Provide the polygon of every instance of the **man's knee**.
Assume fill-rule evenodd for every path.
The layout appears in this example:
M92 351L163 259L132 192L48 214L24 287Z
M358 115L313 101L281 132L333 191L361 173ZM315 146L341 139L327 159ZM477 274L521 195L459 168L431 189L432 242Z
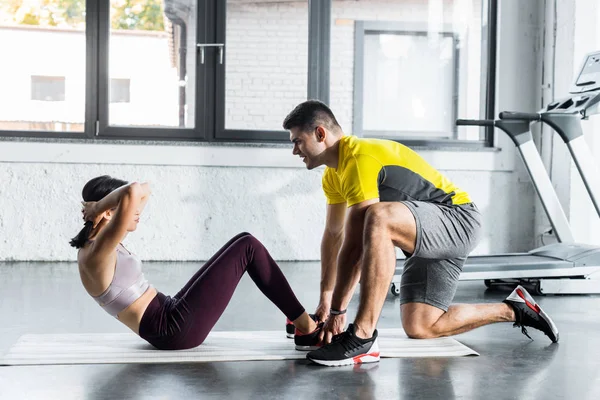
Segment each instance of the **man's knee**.
M428 326L421 323L414 322L410 322L406 324L403 324L403 328L408 337L414 339L426 339L438 337L438 334L436 334L432 326Z
M408 337L415 339L424 339L433 338L441 336L439 332L436 328L436 323L444 313L444 311L435 307L422 303L407 303L402 305L401 310L401 317L403 328Z

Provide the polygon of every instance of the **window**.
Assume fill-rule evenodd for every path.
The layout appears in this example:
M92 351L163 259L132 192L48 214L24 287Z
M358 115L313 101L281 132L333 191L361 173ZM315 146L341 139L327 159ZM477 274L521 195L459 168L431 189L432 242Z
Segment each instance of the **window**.
M134 1L110 0L108 18L101 19L101 24L108 39L101 50L101 61L110 80L110 92L101 97L100 102L102 127L109 133L114 130L112 126L127 127L168 128L186 129L194 127L195 83L196 47L195 38L197 27L197 2L193 0L182 3L172 0L140 0ZM128 79L120 79L119 76L135 76L134 86ZM176 131L165 135L178 136ZM128 103L126 107L118 103ZM124 134L129 131L121 130Z
M0 55L21 54L17 59L0 66L0 136L46 136L114 139L266 142L289 142L280 124L289 111L302 100L318 98L329 104L346 133L369 137L381 137L413 144L492 145L492 130L456 129L454 118L490 118L494 107L495 21L496 0L425 0L412 2L383 0L184 0L71 0L67 2L31 2L26 9L10 3L0 5Z
M362 127L357 127L365 136L376 137L427 137L436 139L455 138L455 130L457 87L456 77L457 73L456 38L452 33L429 35L425 32L407 32L397 31L383 32L372 31L365 33L363 63L357 68L362 68L362 103L355 105L354 113L362 115Z
M393 139L412 144L444 144L450 141L471 145L483 146L491 144L491 131L455 127L455 118L488 118L493 115L493 94L486 91L489 77L487 56L496 50L489 48L489 25L495 21L488 22L490 11L495 12L495 1L475 0L428 0L416 2L393 2L378 0L350 2L341 0L332 0L331 62L330 67L330 104L344 130L360 136Z
M31 100L50 101L65 101L65 77L41 76L31 76Z
M284 117L294 106L307 99L308 55L308 0L272 3L256 1L244 2L237 0L227 0L226 34L227 58L225 68L225 129L230 130L265 131L277 131L282 129L281 125Z
M130 79L119 79L113 78L111 79L110 94L110 103L130 103Z
M86 97L86 2L82 0L74 0L69 2L45 1L26 2L20 1L0 1L0 101L0 135L7 133L13 136L56 136L73 137L84 131Z

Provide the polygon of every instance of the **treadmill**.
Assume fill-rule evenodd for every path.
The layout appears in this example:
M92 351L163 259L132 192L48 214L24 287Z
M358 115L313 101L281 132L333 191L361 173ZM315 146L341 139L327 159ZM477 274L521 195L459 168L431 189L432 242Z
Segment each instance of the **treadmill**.
M531 122L542 121L552 126L566 143L599 215L600 186L598 182L598 169L584 140L580 120L597 113L600 100L600 52L587 54L569 97L551 103L539 113L502 112L499 120L456 120L457 125L480 126L493 126L505 132L517 147L556 236L558 242L523 253L513 253L483 256L470 256L465 263L459 280L483 280L488 287L498 284L521 284L531 287L536 294L585 294L600 293L600 248L592 245L574 243L572 232L567 219L543 164L541 157L534 144L530 128ZM400 281L404 260L398 260L391 286L391 293L397 296L400 292Z
M554 101L538 113L530 113L506 112L500 113L500 118L506 120L532 122L542 122L547 124L555 130L567 146L588 193L597 212L600 217L600 188L599 171L583 135L581 120L587 120L592 115L599 114L600 94L600 50L586 55L577 77L570 92L570 96Z

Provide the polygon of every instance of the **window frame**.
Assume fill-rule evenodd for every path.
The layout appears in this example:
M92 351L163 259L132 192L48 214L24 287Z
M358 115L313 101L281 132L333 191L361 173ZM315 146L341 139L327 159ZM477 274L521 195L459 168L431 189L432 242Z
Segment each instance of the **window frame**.
M173 141L193 141L206 139L206 120L204 116L206 112L207 96L200 96L199 93L206 93L206 76L211 73L211 67L213 63L205 62L205 64L196 63L195 80L196 104L194 128L154 127L109 125L109 114L110 100L109 96L110 76L109 72L110 20L110 0L98 1L98 36L99 40L98 51L98 98L95 136L102 139L107 138L123 140L150 140ZM212 39L209 37L215 21L209 17L209 0L197 0L197 9L196 22L198 27L196 35L196 43L203 43Z
M308 54L307 99L318 99L326 103L329 103L329 57L331 26L331 14L332 0L308 0ZM225 125L226 119L226 103L225 99L226 81L225 75L227 58L226 28L227 0L218 1L216 19L222 23L217 24L217 43L224 43L225 47L224 59L222 67L216 70L215 117L215 127L209 140L216 142L238 142L259 143L263 142L276 143L289 143L289 135L286 130L256 130L226 129ZM281 115L281 123L286 115Z
M110 0L86 0L86 25L85 29L86 51L85 116L83 132L25 131L0 130L0 137L31 138L40 138L56 140L67 139L89 139L176 142L180 141L225 143L229 142L260 143L287 143L290 139L284 130L268 131L264 130L225 130L225 66L227 55L225 38L226 22L226 1L216 0L197 0L197 25L196 43L221 43L225 45L223 66L216 63L217 51L207 50L205 64L196 63L195 128L176 128L113 126L108 125L109 87L108 61ZM307 98L320 100L329 103L330 89L329 79L332 18L332 0L307 0L309 9ZM494 118L495 92L495 76L497 21L497 0L483 0L482 61L485 86L482 102L483 118ZM492 147L494 139L493 128L486 128L483 141L460 140L402 140L403 143L437 148L452 147L471 148Z
M396 34L412 36L428 36L427 26L421 23L378 21L355 21L354 52L354 82L353 105L353 134L360 137L379 138L401 142L409 146L442 147L458 146L463 147L491 147L493 143L493 135L490 141L484 134L480 134L480 140L471 140L459 139L457 126L452 124L452 130L447 132L451 137L429 137L425 135L419 136L419 132L407 131L379 131L363 129L364 92L363 94L364 83L365 39L367 35ZM459 42L458 34L452 31L451 26L445 26L438 34L444 37L452 38L454 46L453 62L452 103L452 122L458 118L459 68L460 51L458 46ZM480 118L487 118L489 104L481 102ZM484 81L487 72L482 72L481 80ZM484 65L482 56L482 67Z
M379 35L386 34L397 34L409 36L425 37L429 34L426 29L415 29L408 24L399 22L365 21L355 21L354 87L353 110L353 134L361 137L382 138L393 140L413 141L418 140L425 142L430 141L434 142L459 141L457 128L455 124L451 125L452 130L448 132L453 137L436 139L430 139L426 136L410 135L410 139L402 139L413 131L379 131L363 129L364 93L364 78L365 74L364 63L365 59L364 54L365 36L373 34ZM454 52L453 57L452 80L452 121L457 120L458 108L459 57L461 53L457 45L459 41L456 33L445 30L437 34L452 39Z

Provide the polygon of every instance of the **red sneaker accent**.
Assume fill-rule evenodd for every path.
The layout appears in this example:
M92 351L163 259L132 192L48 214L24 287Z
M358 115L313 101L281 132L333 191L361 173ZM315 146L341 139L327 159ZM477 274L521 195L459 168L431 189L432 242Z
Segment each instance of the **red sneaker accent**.
M379 357L380 353L381 352L375 352L373 353L369 353L353 357L353 360L355 364L361 364L362 362L362 358L371 356L374 357Z
M529 302L525 297L521 289L517 289L517 293L525 302L528 307L533 310L537 313L539 314L540 312L540 307L536 304L534 305Z
M320 328L319 324L317 324L317 327L312 331L308 333L304 333L297 328L295 328L295 335L300 336L310 335L313 334L319 330Z

